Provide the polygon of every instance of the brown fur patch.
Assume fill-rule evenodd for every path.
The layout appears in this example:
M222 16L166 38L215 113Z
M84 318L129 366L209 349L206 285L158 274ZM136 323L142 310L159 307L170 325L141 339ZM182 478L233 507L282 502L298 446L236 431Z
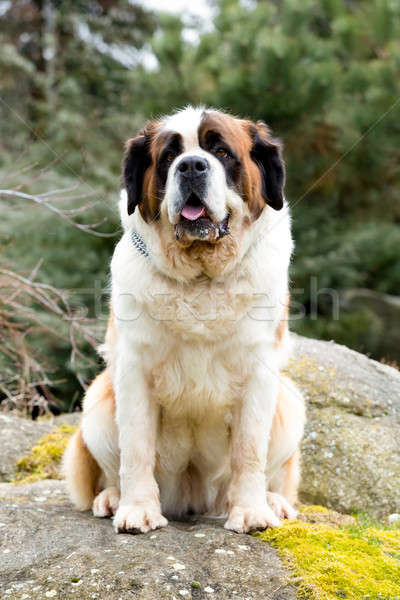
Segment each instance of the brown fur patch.
M144 134L147 139L147 143L151 160L151 164L144 175L143 188L143 199L139 206L139 209L144 220L149 224L158 220L160 213L160 205L162 201L163 191L159 186L156 170L159 158L163 150L174 133L170 131L161 131L162 121L151 121L146 124Z
M286 332L288 328L290 295L288 291L287 295L283 314L281 319L277 327L275 334L275 345L274 343L276 349L280 348L281 345Z
M148 121L137 137L127 140L125 146L124 161L126 160L133 146L140 140L145 141L145 152L147 152L147 157L150 164L146 169L143 175L142 198L139 204L139 210L144 220L149 223L157 219L159 215L159 208L161 200L155 175L155 168L159 146L161 142L157 136L161 123L157 121Z
M223 238L214 243L210 243L201 241L195 241L186 246L177 243L169 238L165 239L161 234L161 241L164 252L170 262L178 272L188 274L192 277L196 277L204 274L210 278L220 274L224 271L224 267L228 265L237 255L237 242L234 235L230 235Z
M115 395L110 374L108 369L105 369L95 378L91 385L94 388L98 398L97 402L87 411L89 412L92 410L97 410L98 404L101 404L104 408L109 414L114 415L115 413Z
M94 498L98 490L98 483L101 473L101 469L84 442L81 428L74 435L70 442L64 457L64 471L66 475L67 485L70 491L71 498L78 510L86 510L91 508Z
M221 137L235 153L241 164L241 169L238 192L248 204L251 213L254 219L258 218L265 206L265 200L262 195L261 175L258 167L251 157L251 152L253 145L253 139L256 134L261 138L269 143L278 147L278 143L272 140L268 127L262 122L255 123L246 119L239 119L227 114L217 111L206 111L199 129L199 139L204 143L207 133L211 131L220 134Z
M151 159L151 165L147 170L145 174L143 188L143 202L140 208L142 216L147 223L149 223L157 220L159 216L160 205L162 200L161 193L157 182L156 169L158 159L163 149L171 134L168 132L160 132L161 122L149 122L146 127L147 136L149 141L149 148Z

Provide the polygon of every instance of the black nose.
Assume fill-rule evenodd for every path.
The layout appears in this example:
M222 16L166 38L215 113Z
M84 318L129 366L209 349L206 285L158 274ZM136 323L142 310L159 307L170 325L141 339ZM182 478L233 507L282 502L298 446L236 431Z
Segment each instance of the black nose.
M194 178L205 174L209 167L208 161L202 157L196 156L191 156L182 159L179 163L177 167L178 170L183 177Z

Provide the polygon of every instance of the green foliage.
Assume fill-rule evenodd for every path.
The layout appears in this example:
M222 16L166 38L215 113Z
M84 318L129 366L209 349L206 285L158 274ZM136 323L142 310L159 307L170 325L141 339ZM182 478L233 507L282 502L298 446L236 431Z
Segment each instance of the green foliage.
M6 52L2 59L12 72L14 79L2 78L2 102L0 106L0 116L7 135L1 138L7 151L20 152L22 143L29 144L29 155L43 164L49 159L48 152L64 157L58 168L64 174L93 179L103 186L114 188L119 169L122 144L128 130L134 131L143 118L143 114L129 109L132 103L132 90L126 85L127 65L136 62L139 49L153 32L156 25L155 18L137 5L125 0L91 1L42 0L18 1L12 2L0 19L0 41L5 43ZM11 133L16 131L21 135L17 138Z
M27 178L20 178L27 191L59 188L80 182L79 190L93 193L99 205L83 218L92 222L107 216L109 231L118 229L115 207L123 142L141 128L145 120L189 103L211 105L267 122L284 143L287 166L287 197L292 207L296 252L292 272L293 301L305 304L305 317L292 323L297 330L310 335L333 338L381 358L383 329L369 309L347 312L343 309L338 320L333 320L329 300L321 293L316 304L317 320L311 316L313 302L311 278L317 278L318 287L339 290L366 288L393 295L400 295L399 247L400 191L398 173L400 158L400 75L400 4L391 0L324 1L308 0L214 0L214 22L205 28L185 15L153 13L128 0L27 0L17 0L6 5L0 16L0 88L0 171L2 178L34 162L41 168L53 163L45 179L32 185ZM63 288L90 289L97 280L106 285L108 265L115 238L96 238L73 228L40 209L17 205L0 221L0 233L7 246L7 258L27 273L43 258L39 273L41 280ZM56 358L62 377L67 379L66 387L55 389L68 407L75 389L65 342L54 345L44 336L38 343ZM94 301L83 291L75 297L94 314ZM198 41L188 41L187 27L198 33ZM400 358L390 347L387 358Z

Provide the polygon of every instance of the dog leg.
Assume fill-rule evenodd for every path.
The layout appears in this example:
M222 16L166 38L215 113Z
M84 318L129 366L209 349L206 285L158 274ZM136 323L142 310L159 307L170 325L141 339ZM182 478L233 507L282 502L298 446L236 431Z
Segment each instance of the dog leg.
M87 411L82 418L82 434L84 441L100 468L101 472L97 488L97 496L93 499L92 508L94 516L105 517L115 513L118 505L119 493L119 474L119 460L118 437L115 421L115 410L114 393L108 371L104 371L95 381L89 389L85 401L85 407Z
M121 332L119 342L119 348L115 381L116 403L116 418L118 427L120 455L120 480L121 498L119 506L114 518L114 527L117 532L143 533L167 525L167 520L162 516L159 495L159 490L154 474L156 450L156 442L158 410L155 404L150 397L142 370L132 358L132 342L129 336Z
M83 510L91 508L96 494L106 485L118 485L119 455L117 433L114 417L114 396L109 374L107 370L99 374L89 387L86 393L84 403L85 410L79 431L72 438L63 459L64 472L66 477L67 489L72 501L78 509Z
M290 379L282 376L278 397L278 402L271 431L268 453L267 490L267 498L276 515L280 518L295 518L297 514L293 507L297 499L297 491L300 479L300 453L299 446L303 432L305 417L304 401L300 392Z
M267 502L266 489L266 470L268 441L277 402L279 377L273 352L272 352L255 361L251 380L241 402L236 406L233 414L232 431L232 478L228 492L229 515L224 527L239 532L245 532L255 529L278 526L281 522Z

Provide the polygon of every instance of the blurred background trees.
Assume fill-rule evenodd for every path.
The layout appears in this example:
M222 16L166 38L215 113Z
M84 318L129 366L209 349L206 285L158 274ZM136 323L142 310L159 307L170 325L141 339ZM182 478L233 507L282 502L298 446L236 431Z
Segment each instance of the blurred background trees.
M6 188L8 174L18 172L19 188L34 194L78 184L80 193L94 195L98 203L82 215L82 222L96 222L106 217L108 222L99 230L116 235L108 237L92 236L59 220L49 212L17 200L2 210L0 238L5 247L2 253L25 275L41 260L36 276L43 283L73 290L75 300L86 306L90 317L96 313L94 294L86 290L106 286L109 259L118 233L115 205L119 184L119 168L124 140L140 128L145 120L189 103L204 103L267 122L284 143L287 168L287 197L292 206L296 252L292 270L293 328L304 334L339 341L379 359L400 360L398 337L400 281L400 184L400 4L392 0L214 0L212 21L205 23L190 15L148 10L147 4L126 0L1 0L0 5L0 188ZM62 382L51 389L62 407L73 407L77 397L77 367L70 365L68 342L43 339L43 352L54 357ZM332 319L332 298L340 303L339 319ZM27 165L41 172L40 179L25 175ZM313 289L337 289L337 296L324 292L313 295ZM74 210L80 201L71 199ZM301 302L305 312L297 311Z

